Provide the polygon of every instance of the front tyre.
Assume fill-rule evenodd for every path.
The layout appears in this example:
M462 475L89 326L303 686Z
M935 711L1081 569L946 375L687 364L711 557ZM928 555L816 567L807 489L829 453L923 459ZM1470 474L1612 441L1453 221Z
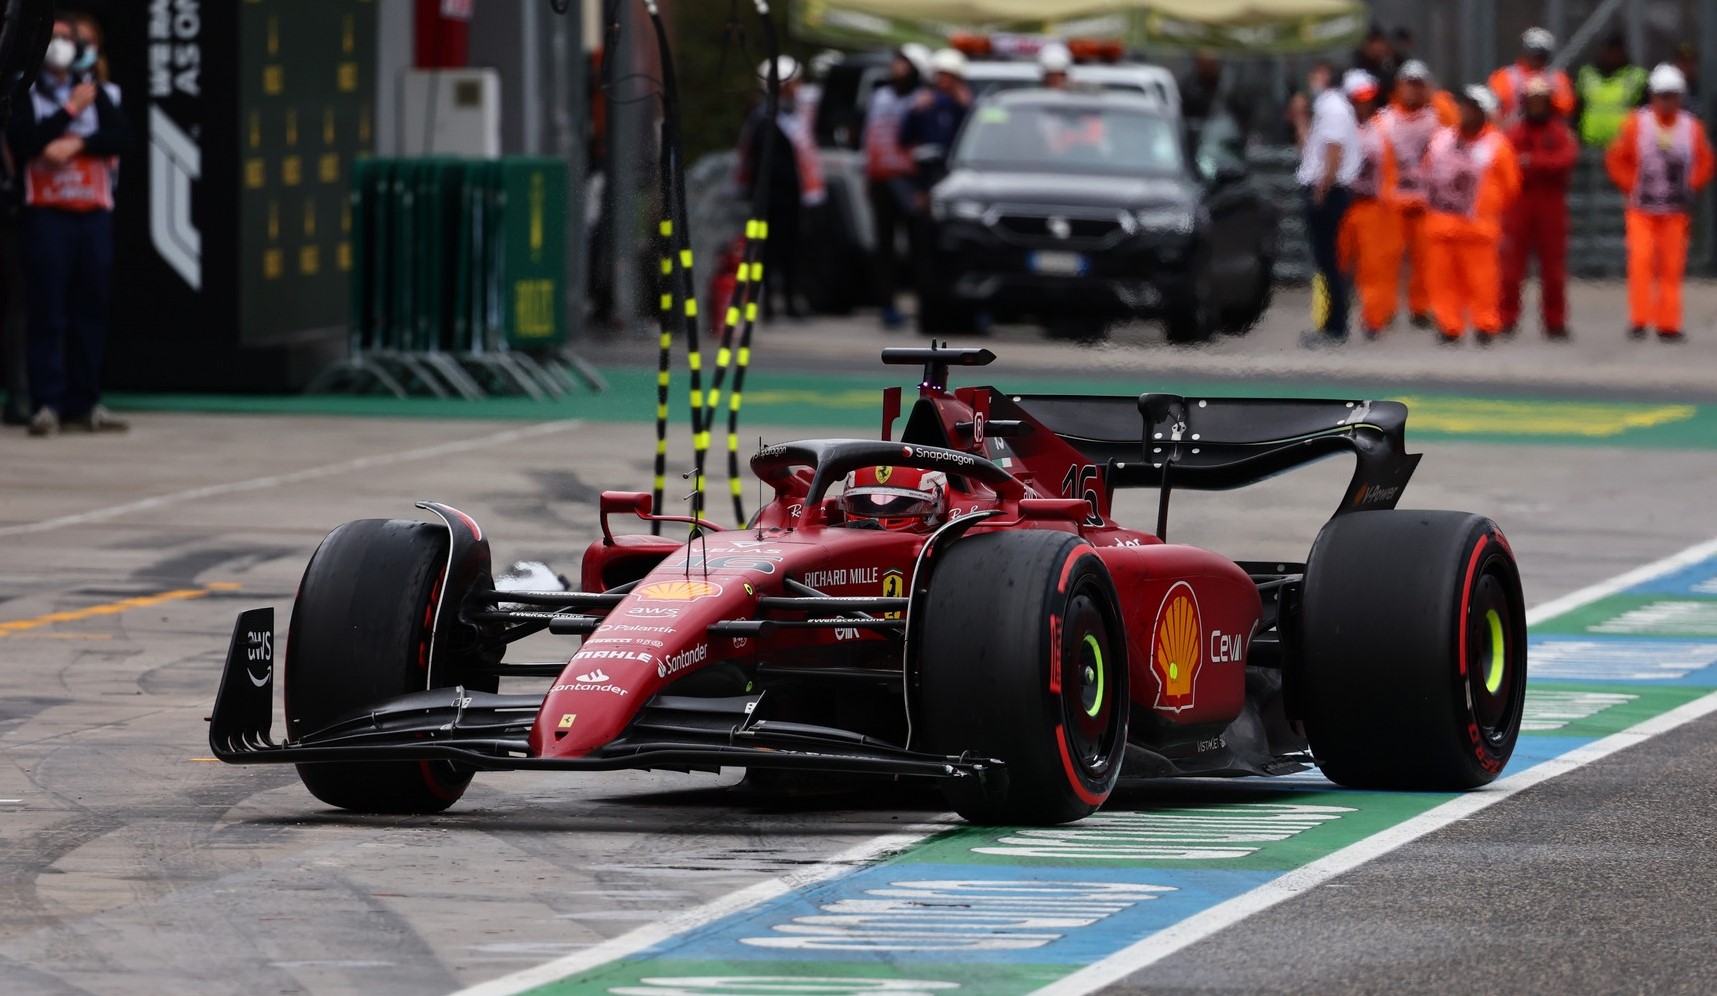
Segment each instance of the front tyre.
M1313 547L1306 570L1300 626L1302 637L1300 707L1315 758L1331 780L1353 787L1414 790L1468 790L1497 778L1510 758L1520 730L1527 671L1526 622L1518 570L1511 549L1495 522L1469 513L1443 511L1377 511L1338 516L1324 527Z
M926 747L940 754L992 757L1006 762L1005 786L986 789L971 778L948 779L943 784L947 801L964 819L983 824L1044 825L1066 823L1091 814L1107 800L1119 776L1126 743L1129 694L1126 644L1112 579L1090 545L1068 533L1041 529L979 535L954 542L942 559L923 599L919 649L920 707Z
M300 738L379 700L427 689L431 632L448 555L448 539L445 527L412 520L367 519L344 523L326 537L307 566L293 609L284 665L285 713L289 737ZM461 797L473 773L445 761L368 761L297 764L301 781L316 798L337 808L370 813L423 814L443 811Z

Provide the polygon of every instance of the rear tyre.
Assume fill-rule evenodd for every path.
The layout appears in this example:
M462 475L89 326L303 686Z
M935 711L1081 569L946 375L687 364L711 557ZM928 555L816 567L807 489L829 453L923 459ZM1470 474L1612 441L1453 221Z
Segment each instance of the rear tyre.
M926 748L941 754L992 757L1006 762L1005 785L987 790L971 777L944 781L946 800L965 819L982 824L1047 825L1071 822L1093 813L1110 796L1119 775L1126 743L1129 694L1125 638L1111 576L1090 546L1069 533L1035 530L977 535L952 544L935 572L922 605L920 710Z
M418 521L370 519L344 523L326 537L308 564L293 609L284 665L285 711L289 735L297 739L374 702L427 688L431 631L448 554L446 528ZM381 761L300 764L296 767L303 784L317 799L339 808L361 812L419 814L439 812L456 802L471 781L472 772L445 761Z
M1330 779L1353 788L1466 791L1494 780L1509 760L1520 729L1526 681L1526 623L1518 570L1506 539L1493 521L1468 513L1444 511L1378 511L1338 516L1324 527L1311 551L1305 578L1301 617L1303 686L1297 696L1314 756Z

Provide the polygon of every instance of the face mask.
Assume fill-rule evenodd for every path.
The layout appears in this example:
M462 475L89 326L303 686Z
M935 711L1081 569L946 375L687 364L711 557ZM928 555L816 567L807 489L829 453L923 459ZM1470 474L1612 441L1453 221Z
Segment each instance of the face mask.
M94 68L99 58L99 49L93 44L85 47L72 63L71 68L79 72L86 72Z
M76 56L76 46L74 42L68 39L56 37L48 44L44 57L44 64L55 71L63 71L69 68Z

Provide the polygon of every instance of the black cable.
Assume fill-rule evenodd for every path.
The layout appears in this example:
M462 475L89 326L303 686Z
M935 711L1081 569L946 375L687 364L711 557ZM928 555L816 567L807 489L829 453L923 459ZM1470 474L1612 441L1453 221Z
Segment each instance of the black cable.
M661 317L661 344L664 355L669 349L676 326L685 337L689 371L689 401L694 457L691 517L702 518L707 454L710 438L706 416L698 326L698 305L685 190L681 111L677 81L668 33L655 0L643 0L656 37L662 80L661 102L663 119L660 132L659 173L662 201L662 219L658 227L662 274ZM665 386L658 395L665 396Z
M753 178L752 217L746 221L746 251L739 268L736 291L740 296L739 306L730 307L724 317L723 344L711 409L719 402L720 377L731 367L732 381L728 410L728 472L736 522L745 524L738 444L738 426L758 307L766 292L762 262L768 236L768 202L770 194L770 171L779 126L781 79L779 42L766 0L753 0L761 21L766 60L765 134ZM729 349L736 323L738 327L738 349Z

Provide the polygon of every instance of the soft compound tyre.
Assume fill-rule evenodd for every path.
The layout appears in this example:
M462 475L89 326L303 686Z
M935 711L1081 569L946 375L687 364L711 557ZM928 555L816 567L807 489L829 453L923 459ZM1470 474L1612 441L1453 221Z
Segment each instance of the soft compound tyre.
M970 777L943 781L947 801L963 818L981 824L1050 825L1078 820L1099 808L1115 788L1126 744L1129 695L1125 636L1110 575L1090 545L1068 533L1043 529L978 535L955 542L942 557L923 600L917 670L920 676L919 701L925 746L940 754L994 757L1006 763L1005 786L987 791Z
M1495 523L1475 514L1447 511L1377 511L1338 516L1323 528L1309 556L1302 597L1300 685L1295 694L1315 758L1331 780L1353 787L1412 790L1466 790L1491 782L1509 761L1520 729L1527 672L1526 624L1518 570L1507 541Z
M284 667L285 711L288 732L295 739L378 700L426 689L431 628L448 553L446 528L418 521L369 519L344 523L326 537L307 566L292 613ZM337 808L370 813L423 814L443 811L461 797L473 773L445 761L376 761L297 764L302 783L316 798Z

